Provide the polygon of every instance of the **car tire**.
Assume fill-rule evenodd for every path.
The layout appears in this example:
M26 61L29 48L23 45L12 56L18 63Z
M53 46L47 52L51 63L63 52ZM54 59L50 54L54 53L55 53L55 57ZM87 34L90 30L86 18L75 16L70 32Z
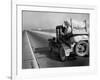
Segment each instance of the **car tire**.
M89 53L89 47L88 42L84 41L80 41L76 44L75 49L75 51L76 55L80 56L84 56L89 55L88 51Z
M65 61L66 59L65 52L63 48L64 47L60 47L59 52L59 56L61 61Z

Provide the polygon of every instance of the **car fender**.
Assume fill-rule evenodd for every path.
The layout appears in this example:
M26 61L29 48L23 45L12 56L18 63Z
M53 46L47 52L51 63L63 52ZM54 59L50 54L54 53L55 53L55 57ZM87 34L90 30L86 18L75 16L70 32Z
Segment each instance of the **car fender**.
M79 42L81 40L89 40L88 36L86 35L78 35L80 36L75 36L73 37L74 41L75 42Z

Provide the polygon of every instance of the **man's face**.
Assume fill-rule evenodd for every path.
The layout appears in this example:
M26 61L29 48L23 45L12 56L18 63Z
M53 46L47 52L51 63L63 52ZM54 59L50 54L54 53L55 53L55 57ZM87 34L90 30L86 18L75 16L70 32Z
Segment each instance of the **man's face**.
M69 22L68 21L64 21L65 26L69 26Z

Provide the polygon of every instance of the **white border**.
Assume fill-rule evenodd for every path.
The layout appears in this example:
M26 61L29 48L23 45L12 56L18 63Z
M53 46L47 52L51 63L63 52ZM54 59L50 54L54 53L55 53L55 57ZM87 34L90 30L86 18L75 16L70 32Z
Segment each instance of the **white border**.
M12 79L18 78L16 79L22 78L20 79L31 78L48 77L57 76L61 76L65 75L63 76L82 75L93 74L95 73L97 68L96 59L96 49L95 44L96 46L95 38L95 34L96 28L95 30L96 22L96 10L92 7L91 9L90 7L86 9L86 7L82 9L78 8L78 7L76 8L72 6L73 7L69 6L59 6L61 7L47 6L48 7L41 5L43 6L39 6L37 5L36 7L36 4L34 5L33 6L28 4L28 6L26 5L19 4L18 6L18 4L15 6L13 6L12 23ZM22 24L22 10L39 11L46 11L61 12L65 12L82 13L89 13L90 15L90 66L84 67L70 67L58 68L37 69L22 70L22 54L21 56L22 52ZM67 8L70 7L72 8Z

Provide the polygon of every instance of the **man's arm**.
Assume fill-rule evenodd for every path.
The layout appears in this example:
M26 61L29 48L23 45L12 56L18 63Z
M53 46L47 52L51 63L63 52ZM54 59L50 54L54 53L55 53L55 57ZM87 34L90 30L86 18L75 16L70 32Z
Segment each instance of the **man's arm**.
M62 29L60 29L61 36L62 35L64 35L64 33Z

